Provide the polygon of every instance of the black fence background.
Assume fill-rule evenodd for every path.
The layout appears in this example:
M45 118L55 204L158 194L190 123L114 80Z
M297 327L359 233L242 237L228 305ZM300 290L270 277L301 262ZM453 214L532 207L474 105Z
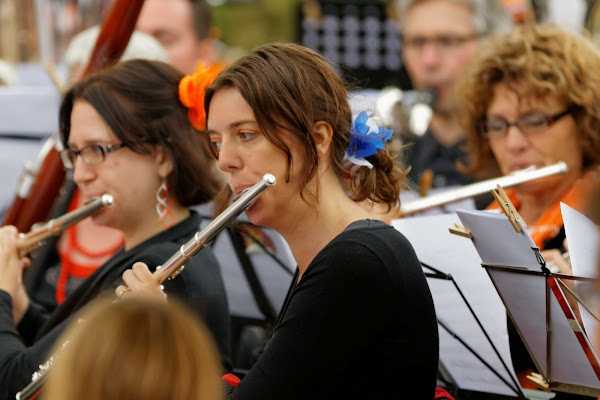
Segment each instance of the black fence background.
M412 88L402 62L401 43L397 22L387 12L387 2L382 0L319 0L320 12L319 18L305 14L303 6L299 7L299 17L297 42L318 51L337 67L351 87L380 89L386 86L396 86L406 90Z

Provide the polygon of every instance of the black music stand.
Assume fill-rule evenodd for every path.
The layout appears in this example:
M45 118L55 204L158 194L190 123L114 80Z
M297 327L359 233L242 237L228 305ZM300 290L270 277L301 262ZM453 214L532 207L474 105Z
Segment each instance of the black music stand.
M546 272L524 270L506 266L483 265L493 282L506 307L507 311L538 370L548 384L549 388L572 393L596 396L600 393L600 364L585 331L576 317L567 297L568 288L562 280L593 281L589 278L574 277Z
M442 319L438 317L438 325L465 348L470 353L478 360L497 378L518 396L525 397L518 383L515 379L500 353L469 302L458 284L452 275L443 272L425 263L421 262L422 268L431 272L424 272L427 278L439 279L451 282L454 287L469 311L471 315L476 322L478 327L493 350L500 362L504 370L508 373L509 379L507 379L493 366L458 334ZM442 368L443 375L451 377L451 373L444 368ZM458 388L458 386L455 382L452 384Z
M440 371L441 379L449 384L459 396L482 398L505 398L524 397L513 370L508 349L506 325L497 315L506 316L505 309L486 273L479 266L481 261L475 250L465 239L448 233L448 227L459 221L455 214L412 217L393 221L392 225L406 236L413 246L421 262L433 296L437 315L440 334Z
M600 362L583 327L576 318L576 313L569 301L567 293L580 305L593 314L568 286L563 280L583 281L588 282L592 279L550 273L538 249L525 232L517 233L505 215L476 211L459 211L458 215L465 227L469 229L472 235L472 240L483 261L482 265L486 270L506 308L508 313L539 372L550 389L566 392L597 396L600 392Z

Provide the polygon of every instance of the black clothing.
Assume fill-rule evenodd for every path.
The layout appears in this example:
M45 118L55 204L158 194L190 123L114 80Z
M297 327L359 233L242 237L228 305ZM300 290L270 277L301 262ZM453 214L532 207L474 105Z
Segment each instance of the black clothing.
M154 268L165 261L178 250L182 243L189 239L198 229L201 221L197 213L193 212L189 218L149 239L128 251L121 250L92 275L50 315L44 315L41 308L31 304L19 325L15 328L12 316L12 301L10 295L0 289L0 399L14 399L14 395L31 381L31 375L47 358L55 342L69 322L72 315L103 292L112 292L122 282L121 274L139 260L145 262L150 268ZM175 279L165 282L165 291L172 297L178 298L190 307L198 317L205 321L217 342L225 367L229 368L229 315L224 286L219 266L210 249L206 248L186 263L186 267Z
M471 183L471 179L460 173L457 169L457 164L466 160L466 154L463 149L464 145L462 141L455 145L448 147L440 143L435 137L429 128L424 135L416 139L414 143L409 144L406 148L406 166L410 168L409 178L414 184L418 183L420 177L425 170L431 170L434 177L432 187L437 188L451 186L463 185Z
M411 399L433 399L438 361L438 333L432 297L414 250L403 235L391 227L380 222L367 220L353 223L325 247L310 264L299 282L297 272L288 293L270 339L263 353L234 394L234 398L239 400L360 398L365 399L389 399L402 398L410 384Z

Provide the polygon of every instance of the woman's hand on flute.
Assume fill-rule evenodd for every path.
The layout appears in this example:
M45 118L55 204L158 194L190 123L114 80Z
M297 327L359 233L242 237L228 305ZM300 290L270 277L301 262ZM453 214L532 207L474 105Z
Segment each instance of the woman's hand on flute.
M16 228L12 226L0 227L0 289L8 293L12 299L12 305L13 317L15 324L19 323L26 311L29 305L29 300L23 282L23 270L31 264L29 258L19 258L17 248L18 236L18 232Z
M143 262L136 262L131 269L125 271L122 276L123 281L123 285L118 286L115 291L118 297L133 296L153 297L166 300L166 296L161 285Z

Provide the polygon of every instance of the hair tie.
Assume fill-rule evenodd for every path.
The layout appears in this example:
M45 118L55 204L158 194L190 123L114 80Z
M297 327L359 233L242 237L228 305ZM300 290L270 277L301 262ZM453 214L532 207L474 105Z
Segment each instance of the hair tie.
M216 78L222 69L222 65L216 64L207 67L200 63L195 72L191 75L187 75L182 78L179 84L179 98L183 105L188 108L188 117L192 126L198 130L202 130L206 129L206 117L204 107L204 98L206 89Z
M373 165L366 159L384 149L386 143L392 139L392 129L379 126L375 118L369 116L366 111L361 111L354 119L350 133L350 140L343 159L347 160L358 167L365 166L372 170Z

